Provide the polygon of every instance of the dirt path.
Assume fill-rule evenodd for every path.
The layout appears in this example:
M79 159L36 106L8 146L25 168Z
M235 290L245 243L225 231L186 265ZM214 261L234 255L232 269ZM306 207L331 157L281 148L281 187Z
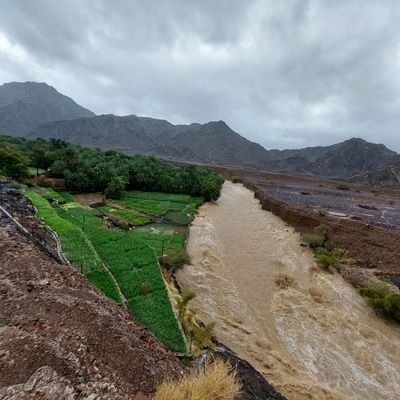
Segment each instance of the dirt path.
M226 344L261 371L269 381L290 399L400 399L400 328L392 326L375 316L355 290L338 275L331 275L316 268L310 251L300 246L300 236L280 219L269 212L263 211L251 192L242 186L226 182L218 203L203 205L190 230L188 248L193 264L177 274L180 284L192 290L198 295L193 304L205 322L216 321L215 333L218 339Z

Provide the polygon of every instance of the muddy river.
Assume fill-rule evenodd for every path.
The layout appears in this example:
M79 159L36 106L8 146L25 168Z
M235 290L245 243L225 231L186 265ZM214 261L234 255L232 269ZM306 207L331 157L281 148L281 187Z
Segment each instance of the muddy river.
M193 263L176 274L180 284L198 294L191 304L204 322L215 322L215 336L258 369L280 391L290 399L400 399L400 329L375 316L352 286L344 282L340 275L329 274L316 267L310 250L300 246L300 236L279 218L262 209L252 192L240 185L226 182L217 203L202 206L190 230L188 250Z

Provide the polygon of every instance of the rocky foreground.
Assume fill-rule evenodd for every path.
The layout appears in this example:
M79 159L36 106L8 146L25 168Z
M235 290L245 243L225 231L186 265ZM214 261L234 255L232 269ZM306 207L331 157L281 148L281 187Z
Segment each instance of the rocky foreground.
M177 378L183 374L182 365L176 357L161 344L144 328L138 325L129 313L102 295L79 273L71 267L56 263L31 243L27 242L5 225L0 226L0 399L30 399L34 398L53 399L133 399L141 392L148 395L154 392L158 383L168 378Z

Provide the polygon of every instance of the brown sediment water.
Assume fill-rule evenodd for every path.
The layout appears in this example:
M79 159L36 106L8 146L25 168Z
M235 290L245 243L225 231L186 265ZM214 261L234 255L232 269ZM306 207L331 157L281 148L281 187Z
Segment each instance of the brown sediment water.
M190 304L204 322L215 322L215 336L256 368L289 399L400 399L400 328L385 321L376 315L352 286L343 281L340 275L327 273L316 267L311 250L300 245L300 235L272 213L263 210L251 191L238 184L225 182L219 200L214 204L208 203L201 207L191 227L187 247L193 263L177 273L178 282L198 295Z

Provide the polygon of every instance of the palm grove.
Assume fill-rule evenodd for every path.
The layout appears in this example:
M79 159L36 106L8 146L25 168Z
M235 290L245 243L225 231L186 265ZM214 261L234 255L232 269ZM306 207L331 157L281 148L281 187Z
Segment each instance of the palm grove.
M138 190L188 194L192 196L202 196L205 201L218 199L223 181L219 175L205 169L194 166L176 166L152 157L139 155L132 157L113 151L103 151L85 148L55 139L45 140L41 139L31 140L2 136L0 140L0 175L5 175L21 181L26 181L29 176L28 165L38 169L44 169L49 177L64 179L66 190L78 192L103 192L107 198L119 198L125 190Z

